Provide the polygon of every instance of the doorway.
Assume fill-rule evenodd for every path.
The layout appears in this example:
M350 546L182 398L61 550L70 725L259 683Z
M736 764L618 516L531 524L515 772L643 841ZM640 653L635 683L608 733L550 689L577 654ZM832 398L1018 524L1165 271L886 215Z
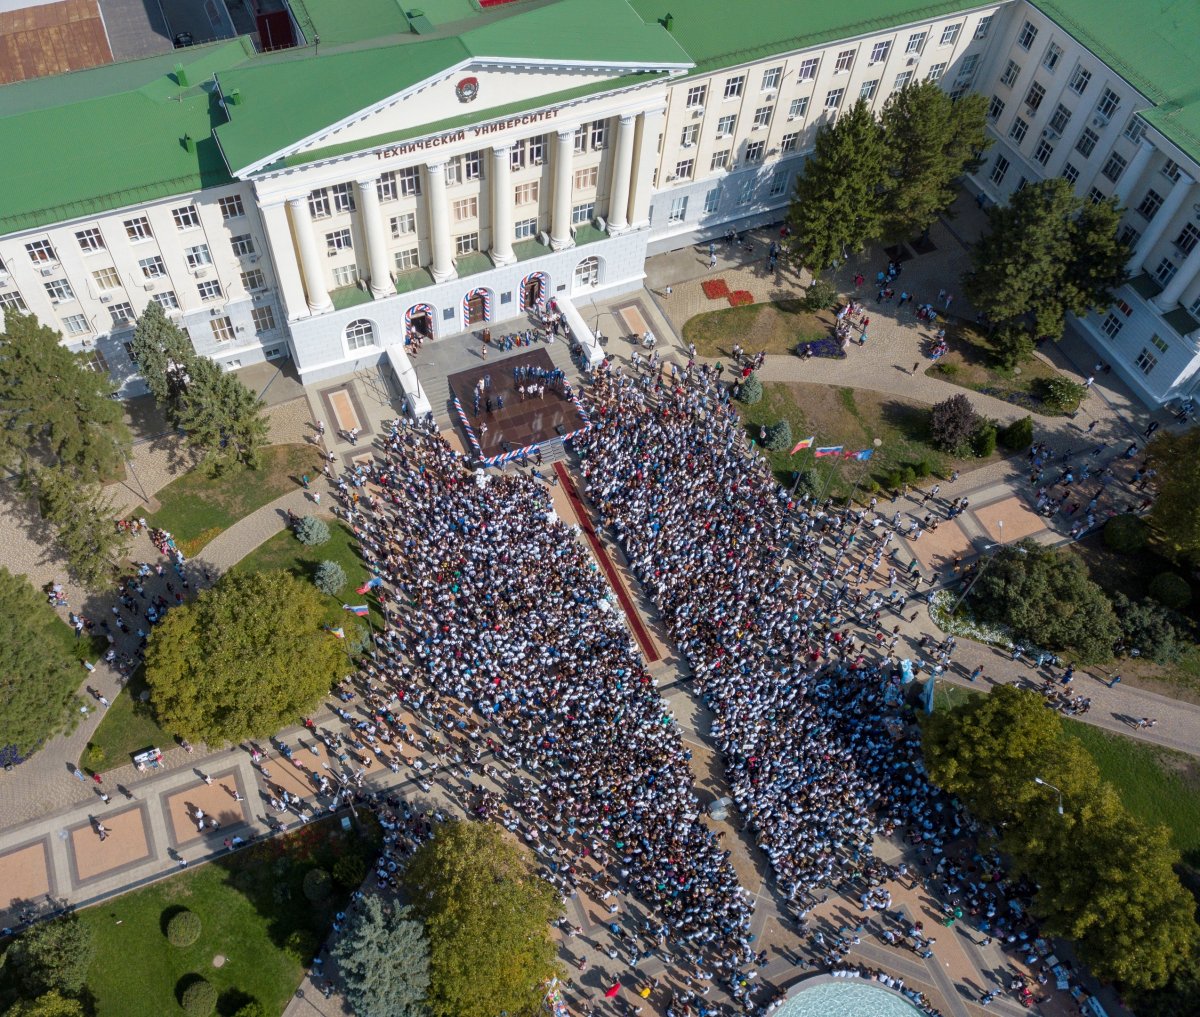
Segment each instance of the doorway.
M410 326L415 337L420 341L432 339L432 331L431 322L428 314L424 312L418 312L413 315L410 321Z
M539 278L532 277L525 280L522 306L526 309L532 310L537 308L540 302L541 290L541 284Z
M466 324L469 326L480 323L486 322L487 318L486 311L486 302L485 297L480 291L469 295L467 302L467 320Z

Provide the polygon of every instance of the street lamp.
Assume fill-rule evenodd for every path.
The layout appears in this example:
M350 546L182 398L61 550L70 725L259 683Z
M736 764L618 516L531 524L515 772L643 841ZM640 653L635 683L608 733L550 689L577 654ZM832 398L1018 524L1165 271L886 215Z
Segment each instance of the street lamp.
M975 576L960 595L949 614L953 616L979 580L995 555L993 554L986 557L978 569ZM983 551L989 551L1003 546L1003 540L984 546ZM1013 549L1021 554L1027 554L1027 549L1016 545ZM1002 533L1002 521L999 525Z
M863 479L866 475L865 473L856 480L853 490L848 500L848 506L851 506ZM883 440L877 437L873 439L873 446L876 450L883 445Z
M1060 816L1064 814L1062 790L1039 777L1033 778L1035 784L1049 788L1057 793L1058 799L1057 811Z

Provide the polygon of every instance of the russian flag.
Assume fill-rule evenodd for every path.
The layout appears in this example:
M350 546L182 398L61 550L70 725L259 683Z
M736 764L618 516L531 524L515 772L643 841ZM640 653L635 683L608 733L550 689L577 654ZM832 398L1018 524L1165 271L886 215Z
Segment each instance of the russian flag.
M844 446L834 446L832 447L819 447L814 450L814 454L817 458L838 455L844 451Z
M369 614L369 605L361 605L355 606L344 604L343 609L351 612L357 616L364 617Z

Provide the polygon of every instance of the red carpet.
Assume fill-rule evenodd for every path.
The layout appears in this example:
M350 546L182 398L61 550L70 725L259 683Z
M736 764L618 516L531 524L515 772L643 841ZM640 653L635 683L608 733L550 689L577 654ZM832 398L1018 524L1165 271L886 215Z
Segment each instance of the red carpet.
M630 599L623 582L593 526L590 513L568 470L562 462L554 462L553 467L561 484L570 501L577 521L584 533L601 568L605 574L624 612L636 640L647 662L652 663L662 659L652 638L646 629L635 606Z

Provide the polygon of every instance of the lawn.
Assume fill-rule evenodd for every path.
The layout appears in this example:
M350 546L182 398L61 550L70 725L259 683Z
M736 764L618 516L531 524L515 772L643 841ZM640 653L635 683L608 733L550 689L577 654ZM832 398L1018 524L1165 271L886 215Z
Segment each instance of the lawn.
M830 311L815 313L804 310L796 299L740 306L696 314L683 325L684 343L694 343L701 357L729 358L732 344L739 343L749 355L763 350L768 354L791 354L800 340L809 341L829 337L833 332L836 316Z
M858 482L859 501L871 492L873 483L882 487L888 473L924 462L936 474L947 477L952 469L977 465L987 460L956 460L932 448L928 433L928 407L923 404L875 392L817 384L766 382L762 401L750 406L734 401L747 426L749 437L758 438L760 428L785 419L790 422L794 441L814 435L818 446L844 446L848 452L874 448L874 438L882 441L869 462L829 458L816 459L810 449L791 456L790 451L765 452L781 484L791 485L793 470L816 469L823 489L828 483L831 496L847 499Z
M171 532L184 555L191 557L216 536L242 518L298 486L302 474L317 475L321 469L320 455L314 446L299 444L268 446L262 453L262 463L256 471L241 466L231 467L216 477L211 476L203 469L195 469L173 481L157 493L160 510L152 514L141 510L151 524Z
M289 837L269 840L80 912L81 920L92 927L98 948L86 982L95 998L95 1017L167 1017L183 1013L178 1001L182 989L199 975L211 982L219 993L217 1013L227 1017L251 998L258 999L266 1013L281 1014L302 978L305 964L326 936L334 913L344 904L350 891L336 887L324 901L314 904L303 893L302 880L310 868L332 870L338 858L356 852L367 858L376 846L378 830L370 827L365 836L329 820L308 825ZM201 937L188 948L170 946L163 931L169 918L180 909L192 910L202 921Z
M143 679L143 671L139 667L125 688L111 704L88 744L79 764L90 771L100 771L130 763L133 754L153 746L167 749L175 744L174 738L162 729L157 722L152 706L138 697L147 689Z

